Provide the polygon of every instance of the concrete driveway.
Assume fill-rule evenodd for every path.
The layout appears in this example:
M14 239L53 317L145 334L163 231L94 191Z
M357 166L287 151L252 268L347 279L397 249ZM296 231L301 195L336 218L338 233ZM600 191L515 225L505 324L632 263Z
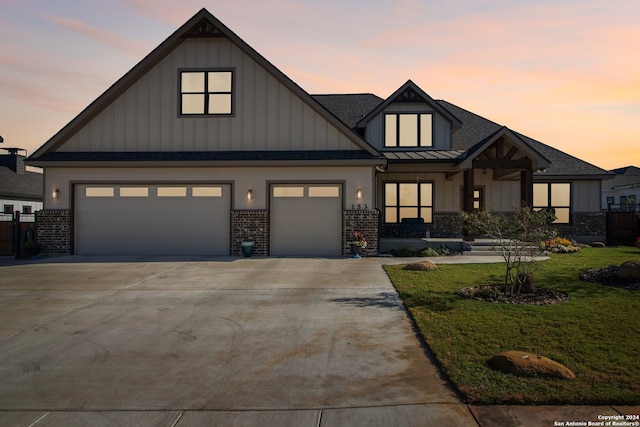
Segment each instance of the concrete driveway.
M138 425L142 426L251 425L337 426L344 425L477 425L469 410L446 385L417 339L403 306L377 259L169 259L65 257L0 268L0 425Z

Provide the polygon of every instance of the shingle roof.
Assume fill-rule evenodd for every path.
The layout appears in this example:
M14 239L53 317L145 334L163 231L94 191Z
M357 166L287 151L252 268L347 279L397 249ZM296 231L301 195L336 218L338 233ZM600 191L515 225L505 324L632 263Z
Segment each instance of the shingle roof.
M613 189L618 187L635 186L640 186L640 168L632 166L627 166L627 167L615 169L610 172L615 173L615 177L611 180L603 184L603 188L608 188Z
M42 200L43 192L43 174L28 171L23 174L19 174L6 167L1 166L0 169L0 198L35 200Z
M504 127L499 124L446 101L442 100L436 100L439 105L462 122L462 126L454 131L452 138L452 149L446 153L463 153L470 148L489 137ZM614 176L605 170L522 134L514 131L520 137L536 151L551 162L543 175L536 173L536 175L552 177L561 176L608 178ZM348 125L352 126L355 113L366 116L379 105L382 99L374 95L368 94L356 94L354 95L313 95L321 104ZM384 153L389 160L415 158L418 152L401 154L394 153ZM434 153L434 156L440 156L444 151L437 153L429 150L421 153Z
M514 131L519 136L535 150L552 163L543 174L537 172L536 175L542 175L551 177L560 175L581 176L591 175L602 176L610 175L607 171L522 134ZM437 101L463 122L463 126L453 134L453 149L466 149L495 132L500 129L501 125L455 105L443 100Z
M314 99L352 129L356 127L357 122L378 106L384 99L372 94L337 94L335 95L311 95Z

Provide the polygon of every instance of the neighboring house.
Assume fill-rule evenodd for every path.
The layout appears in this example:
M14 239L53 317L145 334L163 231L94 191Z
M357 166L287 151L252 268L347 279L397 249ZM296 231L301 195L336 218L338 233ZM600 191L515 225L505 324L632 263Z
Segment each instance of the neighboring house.
M43 175L39 173L27 171L24 164L25 156L18 154L24 150L17 148L0 148L0 207L2 210L3 220L7 221L11 219L11 215L17 211L25 215L22 218L23 221L33 221L35 212L41 210L43 206Z
M625 211L636 211L640 210L640 168L632 166L622 167L611 171L616 176L611 180L603 183L602 196L602 203L603 209L607 209Z
M203 8L30 157L28 163L45 169L45 210L40 214L38 232L45 251L84 254L156 254L239 255L241 240L253 239L256 255L289 256L340 256L348 253L352 231L362 231L370 237L369 251L376 253L380 238L424 237L425 230L404 227L403 219L423 218L432 237L462 237L459 211L479 208L506 211L524 202L535 208L554 208L558 217L557 226L563 235L586 241L603 240L606 220L600 209L601 183L610 173L446 102L434 100L410 80L385 100L370 94L342 95L309 95Z

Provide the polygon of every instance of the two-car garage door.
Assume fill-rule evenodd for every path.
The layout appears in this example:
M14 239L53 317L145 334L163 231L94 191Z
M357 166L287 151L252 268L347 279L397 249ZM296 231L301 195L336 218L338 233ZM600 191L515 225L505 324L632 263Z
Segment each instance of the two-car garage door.
M229 223L231 192L230 185L188 185L184 184L168 185L75 185L75 254L105 254L182 255L229 255Z

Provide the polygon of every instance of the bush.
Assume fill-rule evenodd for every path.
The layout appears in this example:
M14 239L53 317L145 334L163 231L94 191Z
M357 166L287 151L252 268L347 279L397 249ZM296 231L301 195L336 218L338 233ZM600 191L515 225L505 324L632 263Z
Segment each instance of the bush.
M424 250L420 251L419 255L425 257L435 257L440 255L437 251L432 248L429 247L425 249Z
M560 237L555 238L547 241L542 242L541 246L550 252L555 253L574 253L580 251L580 249L575 242L571 241L568 239Z

